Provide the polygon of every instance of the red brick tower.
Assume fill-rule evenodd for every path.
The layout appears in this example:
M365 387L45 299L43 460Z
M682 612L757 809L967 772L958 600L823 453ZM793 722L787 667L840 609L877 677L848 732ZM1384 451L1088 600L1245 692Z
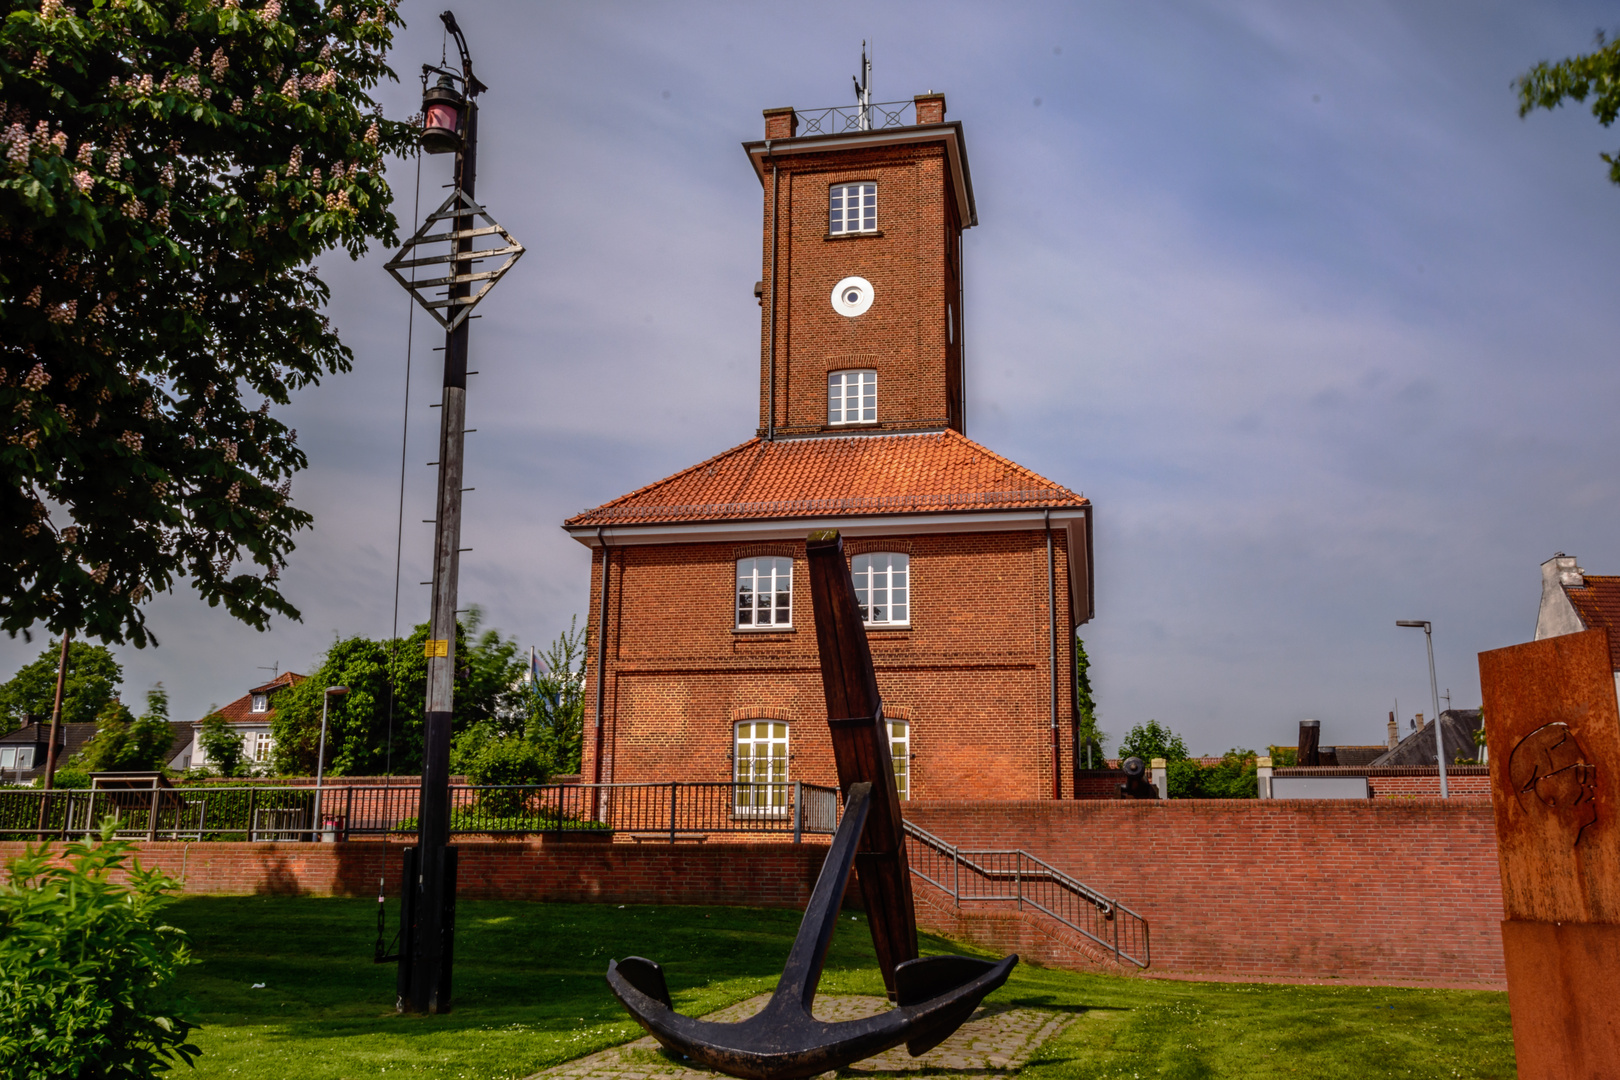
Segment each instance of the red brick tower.
M568 520L563 527L594 550L584 774L599 782L789 780L835 784L804 565L804 538L816 527L841 529L865 610L903 793L918 798L1072 798L1075 763L1072 633L1092 615L1090 502L965 438L961 231L977 223L962 125L944 120L944 95L929 93L902 105L814 111L766 110L766 138L744 147L764 189L760 407L756 437L711 459Z

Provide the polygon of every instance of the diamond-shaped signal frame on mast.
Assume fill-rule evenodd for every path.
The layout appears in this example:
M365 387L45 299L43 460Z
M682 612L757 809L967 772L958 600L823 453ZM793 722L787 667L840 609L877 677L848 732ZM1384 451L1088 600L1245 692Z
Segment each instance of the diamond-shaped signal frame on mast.
M384 266L389 272L445 330L453 330L465 320L479 302L523 254L526 248L458 187ZM448 276L411 280L400 271L436 264L449 264L450 272ZM467 217L481 218L485 226L434 233L430 232L439 222ZM478 250L456 251L457 242L490 236L498 237L504 246ZM451 249L448 253L408 258L422 246L449 242ZM494 270L472 271L472 263L498 258L505 260ZM475 286L466 296L456 297L447 295L450 289L461 284ZM446 294L430 299L429 292L439 290Z

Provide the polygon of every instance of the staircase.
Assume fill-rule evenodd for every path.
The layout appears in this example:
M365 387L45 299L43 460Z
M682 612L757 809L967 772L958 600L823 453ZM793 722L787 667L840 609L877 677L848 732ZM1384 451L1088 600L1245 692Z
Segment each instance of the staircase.
M1080 949L1094 960L1146 968L1150 965L1149 927L1144 917L1069 876L1022 849L968 850L953 845L906 821L907 853L911 873L936 890L959 911L979 905L1014 905L1022 920L1048 936L1062 938L1078 934ZM926 893L918 899L937 901Z

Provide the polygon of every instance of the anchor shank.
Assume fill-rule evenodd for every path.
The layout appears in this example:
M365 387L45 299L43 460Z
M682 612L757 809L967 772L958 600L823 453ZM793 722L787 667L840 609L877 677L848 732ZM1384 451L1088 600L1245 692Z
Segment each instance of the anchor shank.
M867 911L874 947L889 998L896 998L895 968L918 955L917 932L900 805L887 732L872 657L840 535L832 529L812 533L807 543L812 600L832 744L841 788L860 782L872 783L871 807L857 857L859 883Z
M808 1015L814 1000L826 955L835 927L859 840L867 820L872 784L855 784L849 789L843 817L822 867L771 1004L788 998Z

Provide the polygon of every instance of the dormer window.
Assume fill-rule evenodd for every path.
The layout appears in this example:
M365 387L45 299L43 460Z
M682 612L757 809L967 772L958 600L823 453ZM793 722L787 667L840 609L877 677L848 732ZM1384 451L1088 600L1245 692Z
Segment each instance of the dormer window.
M874 370L855 370L830 373L828 377L828 425L876 423L876 374Z
M251 712L256 713L262 713L268 711L268 694L262 693L256 693L251 696Z
M831 186L829 197L829 235L838 235L876 231L876 184L870 182Z

